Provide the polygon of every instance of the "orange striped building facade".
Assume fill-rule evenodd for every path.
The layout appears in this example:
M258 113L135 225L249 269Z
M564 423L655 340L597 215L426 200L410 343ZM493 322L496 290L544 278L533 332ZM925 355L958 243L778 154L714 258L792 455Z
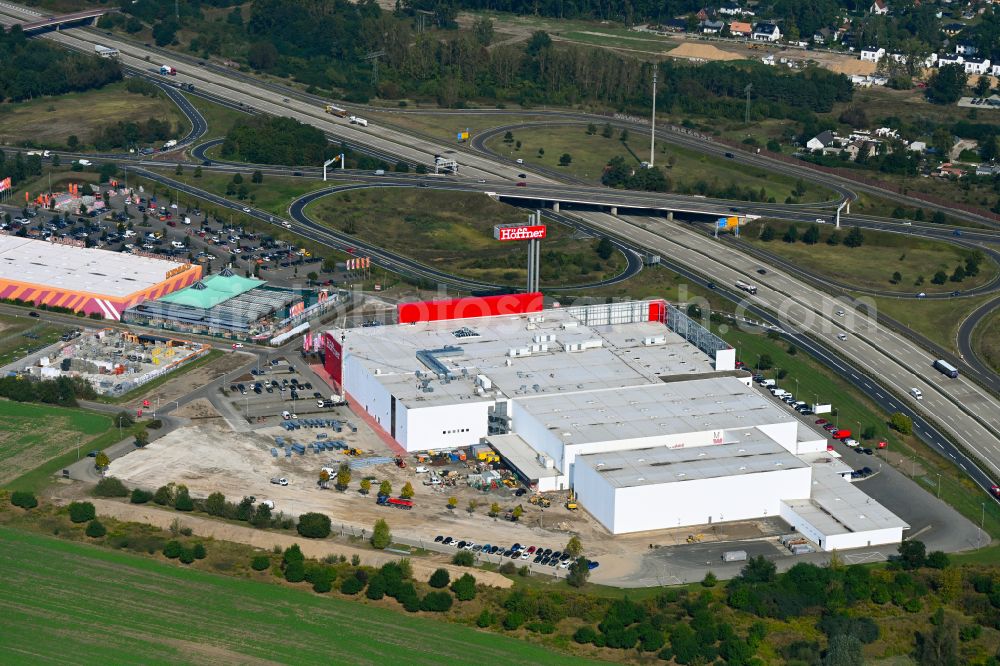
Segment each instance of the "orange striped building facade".
M146 300L158 298L193 284L202 276L202 266L186 264L169 271L162 282L122 297L90 292L83 289L73 290L23 282L7 278L0 278L0 298L15 299L40 305L64 307L77 312L83 312L87 314L98 313L105 319L120 320L124 310Z

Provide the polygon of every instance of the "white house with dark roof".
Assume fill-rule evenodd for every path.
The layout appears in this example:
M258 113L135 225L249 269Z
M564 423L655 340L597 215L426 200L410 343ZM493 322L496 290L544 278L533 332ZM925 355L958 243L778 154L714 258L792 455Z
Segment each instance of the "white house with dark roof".
M752 39L755 41L776 42L781 39L781 32L776 24L762 22L755 25L753 30Z

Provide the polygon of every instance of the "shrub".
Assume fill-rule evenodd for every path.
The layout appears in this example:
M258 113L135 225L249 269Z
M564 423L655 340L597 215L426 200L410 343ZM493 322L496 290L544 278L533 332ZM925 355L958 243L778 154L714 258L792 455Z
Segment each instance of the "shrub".
M182 545L177 540L170 540L164 546L163 553L167 558L174 559L180 557L183 549Z
M365 584L355 576L347 576L342 582L340 586L340 591L345 594L350 595L356 595L364 588Z
M718 581L717 577L715 576L713 572L709 571L706 574L701 583L703 587L710 588L715 587Z
M573 635L573 640L580 644L589 644L593 643L597 636L597 633L593 627L586 625L579 627Z
M926 566L931 568L940 569L944 569L948 567L950 562L949 557L943 551L933 551L926 557Z
M499 567L498 571L503 574L510 575L515 573L517 569L516 565L508 561L503 564Z
M471 551L461 550L454 555L452 559L453 564L461 566L473 566L474 562L474 556Z
M38 501L32 492L26 491L16 491L11 494L10 501L12 505L25 509L31 509L38 506Z
M166 506L168 505L172 505L174 501L174 490L171 484L166 486L162 486L156 490L153 496L153 501L157 504Z
M484 628L488 627L492 624L493 620L492 614L487 610L484 609L479 615L476 620L476 625L480 628Z
M368 586L366 590L366 597L373 600L380 600L385 596L386 590L386 579L381 575L375 575L369 579Z
M259 555L254 557L251 563L252 570L260 571L264 571L270 567L270 558L265 555Z
M207 555L207 551L203 543L198 543L193 547L192 551L194 558L200 560L204 559Z
M331 591L332 587L332 582L329 576L325 576L320 578L313 583L313 591L317 593L327 593Z
M182 563L187 564L191 564L195 559L192 549L184 548L182 550L179 558Z
M175 510L187 512L194 510L193 501L187 489L183 486L177 491L174 503Z
M133 504L144 504L150 501L153 497L153 493L137 488L132 491L130 498L130 502Z
M293 560L286 563L284 574L285 580L293 583L305 581L305 568L303 560Z
M429 585L434 588L438 588L438 589L447 587L450 582L450 576L447 570L440 568L433 572L429 579Z
M445 591L431 591L423 599L420 606L422 610L434 612L445 612L449 610L453 603L453 598L451 594Z
M94 488L93 494L98 497L125 497L129 495L129 492L121 480L115 477L107 477L100 480Z
M401 603L406 611L411 612L415 612L421 609L421 601L412 583L404 583L399 588L396 596L397 600Z
M298 522L297 530L300 535L309 538L326 538L331 533L331 521L329 517L323 514L317 513L307 513L301 515Z
M87 522L93 520L96 516L96 512L93 504L89 502L72 502L69 506L69 515L72 522L77 523Z
M88 524L85 532L88 537L95 538L99 538L106 535L107 531L104 525L94 518Z
M459 601L468 601L474 599L476 594L476 579L471 575L466 573L451 584L451 589Z
M503 620L503 626L505 629L513 631L520 627L524 623L525 617L519 612L515 611L507 613Z

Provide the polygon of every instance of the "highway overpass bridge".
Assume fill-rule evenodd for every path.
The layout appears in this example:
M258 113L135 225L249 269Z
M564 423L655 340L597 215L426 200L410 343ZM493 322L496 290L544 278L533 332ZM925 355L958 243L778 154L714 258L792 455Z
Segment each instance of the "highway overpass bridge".
M47 17L41 16L35 20L12 24L6 27L8 31L18 25L24 33L36 33L54 29L59 30L65 27L76 27L86 25L95 25L100 17L108 13L117 12L117 8L100 8Z

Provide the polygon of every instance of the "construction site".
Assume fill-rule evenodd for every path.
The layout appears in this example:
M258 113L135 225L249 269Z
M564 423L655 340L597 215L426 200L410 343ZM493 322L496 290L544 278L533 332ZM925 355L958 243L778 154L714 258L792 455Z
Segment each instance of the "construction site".
M40 358L24 371L30 376L42 379L53 379L63 376L80 377L90 382L98 393L109 396L122 395L176 369L208 352L211 348L201 343L150 334L136 334L120 329L104 328L77 330L65 335L58 349Z

